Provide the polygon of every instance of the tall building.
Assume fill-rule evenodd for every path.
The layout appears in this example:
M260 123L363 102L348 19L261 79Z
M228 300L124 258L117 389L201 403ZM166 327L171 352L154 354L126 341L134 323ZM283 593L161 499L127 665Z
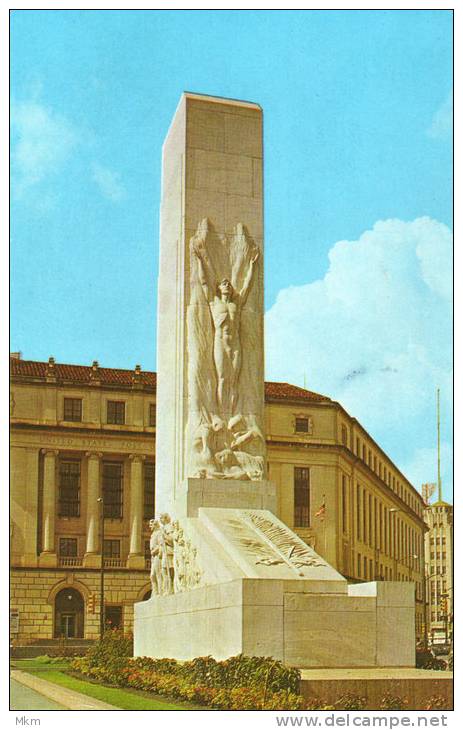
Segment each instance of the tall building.
M10 358L11 380L10 406L11 426L11 596L12 638L20 644L59 636L97 638L99 630L101 554L103 550L105 572L105 618L114 626L132 627L133 604L150 596L148 520L155 512L156 374L135 367L134 371L100 367L96 361L91 366L25 361L18 355ZM378 580L414 581L416 588L416 636L423 635L425 626L424 519L425 504L421 496L358 422L336 402L327 397L287 383L265 383L265 413L269 477L277 486L278 516L351 582Z
M442 499L442 494L440 493L438 500L424 510L424 518L429 530L425 535L425 574L427 590L427 603L428 607L427 624L429 632L429 637L432 643L444 643L450 641L453 631L453 506Z

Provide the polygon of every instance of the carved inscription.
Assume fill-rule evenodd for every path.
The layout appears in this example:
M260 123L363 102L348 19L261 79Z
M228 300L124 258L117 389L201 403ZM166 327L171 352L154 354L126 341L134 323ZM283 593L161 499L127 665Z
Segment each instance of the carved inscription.
M62 448L73 448L79 450L86 450L94 448L107 448L115 451L124 450L146 453L152 451L154 455L154 449L148 441L144 442L138 442L134 440L128 441L123 441L118 439L79 437L51 436L47 434L45 438L37 434L28 434L24 437L29 442L37 443L41 445L54 446Z
M242 510L239 518L230 518L226 521L229 528L232 541L251 558L256 565L265 565L269 566L286 565L300 576L304 578L303 568L312 568L325 567L326 563L308 546L304 545L290 530L257 512Z
M244 513L254 526L273 543L276 547L284 553L294 566L299 567L313 567L324 566L325 562L318 556L312 548L295 539L294 534L284 526L277 523L273 522L262 515L251 511L245 511Z

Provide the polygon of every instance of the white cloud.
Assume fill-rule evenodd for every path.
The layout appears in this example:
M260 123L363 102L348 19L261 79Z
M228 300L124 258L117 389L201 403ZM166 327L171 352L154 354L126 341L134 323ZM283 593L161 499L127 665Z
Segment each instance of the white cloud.
M44 178L57 172L68 158L78 139L77 133L67 119L34 100L25 102L13 102L11 110L12 130L12 165L13 187L14 192L19 196L27 188L41 182Z
M92 166L92 176L99 188L101 192L105 197L114 202L118 202L125 197L126 191L118 173L106 168L98 163L94 162Z
M453 95L451 91L447 98L435 113L431 124L427 132L430 137L441 139L446 139L451 137L453 128Z
M339 241L329 252L329 270L322 280L280 291L276 302L266 315L266 378L273 380L283 380L303 385L304 372L307 376L307 387L341 402L351 415L357 418L392 458L398 453L404 463L410 461L415 450L435 443L435 391L440 386L443 412L451 414L451 284L452 236L448 227L425 216L409 223L399 220L379 221L356 241ZM432 475L421 473L422 482L432 480Z

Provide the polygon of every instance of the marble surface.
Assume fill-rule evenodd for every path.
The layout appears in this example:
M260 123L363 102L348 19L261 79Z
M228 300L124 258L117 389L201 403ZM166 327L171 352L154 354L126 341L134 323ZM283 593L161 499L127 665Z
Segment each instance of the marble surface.
M341 667L414 666L414 596L410 585L402 583L367 583L352 586L268 510L245 510L201 507L195 518L181 518L182 529L195 548L203 584L190 590L170 595L154 596L148 601L135 604L135 652L136 656L169 657L183 660L206 655L221 659L240 653L272 656L294 666L309 668Z

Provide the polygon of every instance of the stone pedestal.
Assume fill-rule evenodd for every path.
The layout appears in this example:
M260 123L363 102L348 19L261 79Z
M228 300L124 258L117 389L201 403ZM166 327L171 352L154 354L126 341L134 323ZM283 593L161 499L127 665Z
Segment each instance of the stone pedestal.
M385 582L348 586L347 581L267 510L198 508L198 517L180 520L183 533L195 548L201 579L196 588L183 590L171 595L154 596L149 600L135 605L135 656L167 657L184 660L210 655L219 660L241 653L251 656L271 656L293 666L310 668L335 667L413 667L415 661L414 592L412 584Z
M175 517L197 517L199 508L205 507L249 509L266 509L276 514L277 507L276 485L268 480L256 482L233 480L196 479L192 478L183 481L177 490L174 511Z
M93 553L85 553L83 559L83 568L96 568L101 569L101 555L97 553L91 552Z
M39 555L38 562L39 567L50 568L57 568L57 554L53 552L43 552Z

